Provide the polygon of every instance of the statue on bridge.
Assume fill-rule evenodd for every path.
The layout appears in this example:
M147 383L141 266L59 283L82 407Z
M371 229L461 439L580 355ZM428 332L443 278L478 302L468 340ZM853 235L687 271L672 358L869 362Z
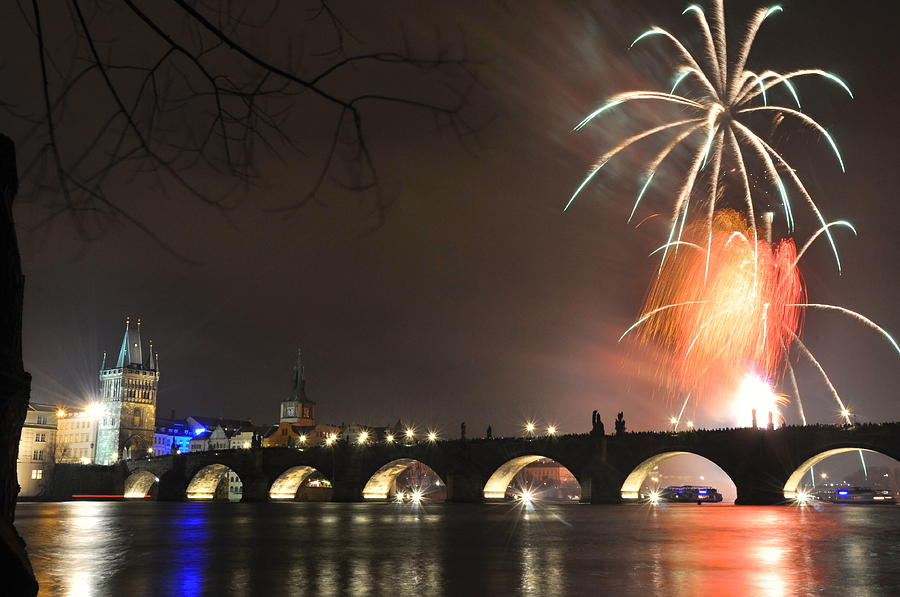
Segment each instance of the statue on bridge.
M605 436L605 428L598 411L594 410L592 414L592 427L591 434L597 436Z
M493 439L492 434L492 428L490 424L487 428L486 433L486 439L490 440Z
M626 433L626 423L624 417L623 412L620 411L617 416L615 423L615 431L616 435L622 435Z
M461 438L461 440L465 441L466 439L466 423L462 422L460 426Z

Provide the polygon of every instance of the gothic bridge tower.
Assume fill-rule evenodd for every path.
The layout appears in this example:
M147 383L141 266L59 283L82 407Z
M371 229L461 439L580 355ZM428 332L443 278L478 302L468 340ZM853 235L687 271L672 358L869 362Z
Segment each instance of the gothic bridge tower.
M152 340L145 355L141 339L141 320L137 320L136 326L131 326L130 317L126 319L124 337L115 366L108 369L105 352L99 374L101 414L97 433L96 460L97 464L112 464L118 460L147 455L154 443L156 403L159 378L158 353L154 353Z

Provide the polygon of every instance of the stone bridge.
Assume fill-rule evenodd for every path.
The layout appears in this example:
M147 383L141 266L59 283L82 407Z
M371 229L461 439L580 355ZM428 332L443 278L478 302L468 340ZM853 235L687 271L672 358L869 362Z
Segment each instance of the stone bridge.
M317 472L332 482L334 501L386 500L398 475L416 460L430 467L445 482L448 501L478 502L502 499L511 480L527 464L545 456L568 468L581 485L583 502L616 503L637 499L642 482L656 465L670 457L683 453L695 454L716 463L737 486L737 504L782 504L792 499L804 472L828 456L854 450L875 451L900 460L900 422L849 427L823 426L787 427L773 431L758 429L701 430L685 432L638 432L614 436L570 435L534 438L483 439L367 445L338 444L301 448L260 448L203 452L138 459L117 464L113 492L133 496L155 495L159 500L212 499L217 485L230 470L239 476L243 485L243 502L292 498L307 476Z

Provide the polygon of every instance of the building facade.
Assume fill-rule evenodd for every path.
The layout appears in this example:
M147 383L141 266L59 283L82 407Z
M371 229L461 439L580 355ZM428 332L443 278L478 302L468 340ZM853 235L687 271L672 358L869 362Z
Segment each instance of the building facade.
M40 496L49 483L54 463L57 431L57 408L53 405L30 402L21 433L17 461L17 475L20 486L19 497L33 497Z
M155 424L155 429L153 451L154 455L180 454L189 452L190 448L190 441L195 436L187 421L174 419L161 419L157 418Z
M152 340L145 356L141 338L141 321L132 327L129 317L126 321L124 337L115 366L108 369L105 352L99 375L101 408L97 438L96 463L101 464L111 464L119 460L143 456L152 453L155 440L155 424L157 393L159 379L158 354L153 351Z
M61 409L57 412L58 430L57 435L56 462L91 464L95 462L96 454L96 445L101 413L101 409L97 403L82 410L67 410Z

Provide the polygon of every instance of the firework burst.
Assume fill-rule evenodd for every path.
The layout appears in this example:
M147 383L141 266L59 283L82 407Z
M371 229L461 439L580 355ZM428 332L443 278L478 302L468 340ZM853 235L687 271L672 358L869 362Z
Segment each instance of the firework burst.
M706 381L714 378L719 385L728 377L742 377L744 371L753 370L773 379L784 368L786 348L800 332L804 291L796 261L797 251L792 239L773 244L754 240L747 220L735 210L718 210L713 218L712 233L707 248L707 227L704 221L688 225L678 248L666 262L660 275L654 279L644 305L643 315L632 327L643 342L663 346L670 358L664 369L676 375L677 386L689 392L700 393ZM730 386L737 379L726 379Z
M795 189L818 219L834 253L839 271L841 266L836 246L820 210L787 160L752 129L748 116L755 113L770 114L777 118L792 118L813 129L827 141L842 172L844 163L834 139L822 125L801 111L799 96L792 81L803 76L818 76L837 84L853 98L850 88L834 74L815 68L802 69L784 73L767 70L758 72L745 69L758 31L767 19L782 10L780 6L759 9L748 24L746 33L730 61L726 45L723 0L713 0L710 19L699 6L691 5L682 13L696 18L704 38L704 51L699 60L669 31L655 26L636 38L631 47L643 40L656 37L663 39L673 47L680 63L674 85L669 91L637 90L615 95L577 124L575 130L582 129L604 113L629 102L642 101L663 102L681 107L688 116L635 134L597 158L586 176L569 199L566 210L612 158L635 143L662 134L671 136L661 151L647 163L629 220L633 218L659 167L677 146L689 145L692 156L689 168L677 192L670 223L669 242L680 241L688 215L692 190L705 177L709 191L697 206L705 213L708 239L712 237L714 214L719 197L718 188L726 164L737 173L741 181L744 205L748 216L752 243L758 240L756 225L757 217L747 163L751 158L763 168L768 185L778 193L788 231L793 230L794 220L788 188ZM776 85L784 86L797 108L769 104L769 90ZM662 262L670 253L668 243L662 253Z

